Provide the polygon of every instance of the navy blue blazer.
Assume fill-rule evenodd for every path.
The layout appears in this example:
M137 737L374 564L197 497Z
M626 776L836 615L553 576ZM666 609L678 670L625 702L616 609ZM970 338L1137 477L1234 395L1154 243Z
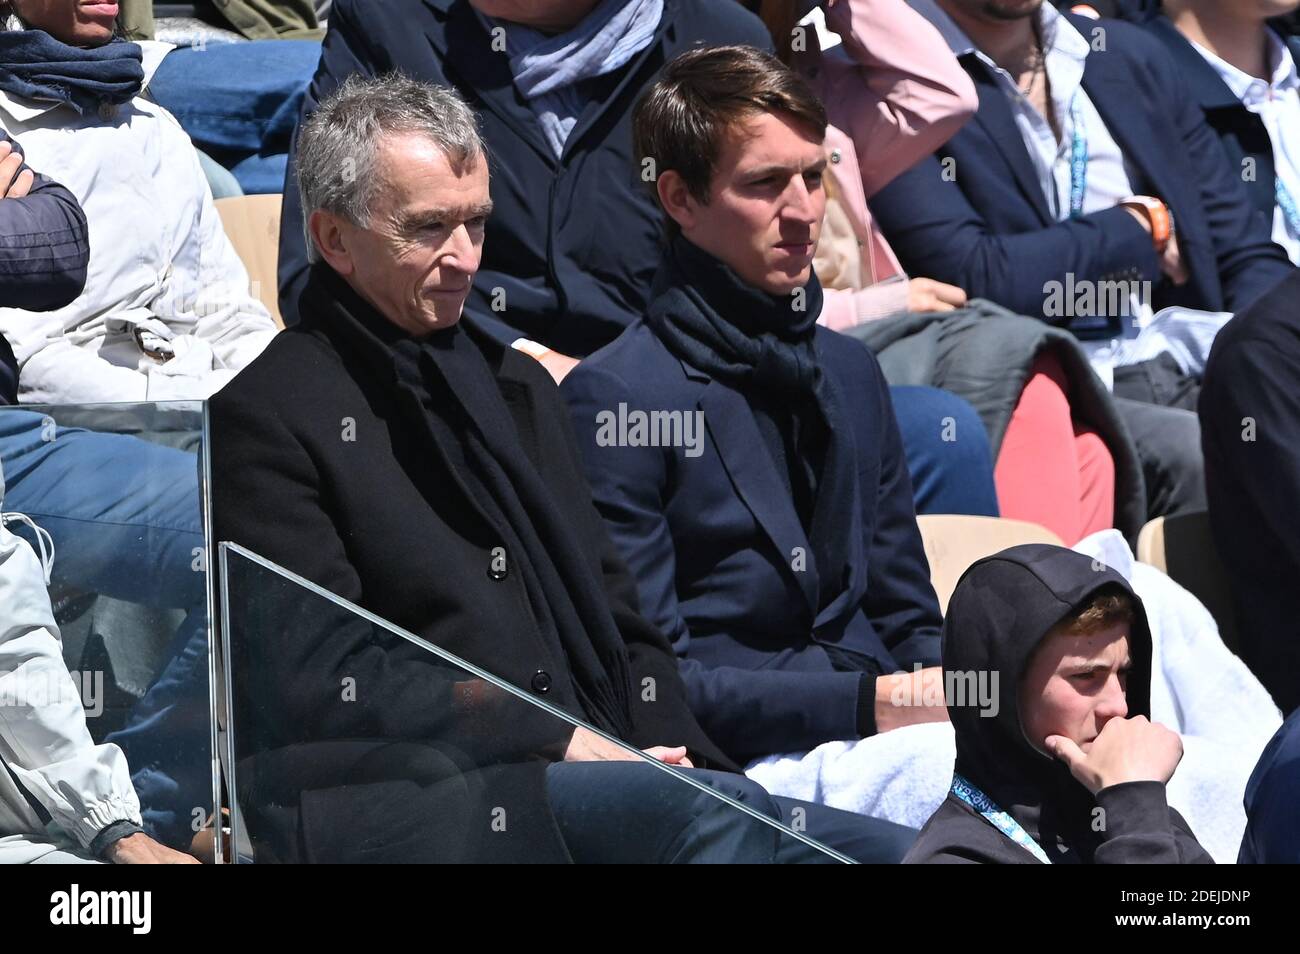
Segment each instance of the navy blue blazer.
M1200 107L1207 123L1218 137L1230 167L1242 177L1252 205L1271 234L1276 206L1275 182L1276 171L1271 140L1262 119L1243 104L1204 58L1165 16L1158 16L1146 24L1147 28L1164 43L1187 81L1191 94ZM1282 37L1295 59L1300 63L1300 38Z
M835 671L826 647L841 647L863 656L863 671L871 676L938 662L941 617L916 523L910 479L887 384L873 354L859 342L819 327L814 338L819 361L839 391L860 477L853 498L843 502L843 519L851 526L850 578L842 596L817 613L818 583L810 543L744 396L673 356L642 320L577 367L563 382L596 504L637 582L643 614L668 634L677 653L691 708L710 737L733 759L804 750L829 740L858 738L857 708L862 672ZM601 446L601 412L618 413L620 404L628 409L702 415L702 438L695 447Z
M1082 85L1136 174L1135 191L1160 197L1172 210L1190 280L1180 288L1163 279L1149 235L1126 210L1116 207L1062 222L1053 218L1007 99L991 71L971 53L959 58L976 85L980 103L976 116L939 151L897 178L870 199L871 210L907 272L959 285L972 297L988 298L1023 314L1043 316L1046 284L1072 273L1075 281L1151 280L1155 309L1177 304L1212 311L1239 311L1287 276L1293 267L1251 207L1239 170L1230 166L1180 71L1161 42L1140 26L1115 20L1096 21L1068 14L1086 38L1103 29L1106 47L1088 54Z
M632 149L631 114L636 98L666 62L690 46L732 43L772 48L763 24L738 3L715 0L667 0L654 40L624 66L584 87L594 98L578 118L558 160L547 144L539 119L516 89L505 54L493 49L493 39L465 0L334 0L319 65L304 99L304 118L349 75L375 76L398 68L417 79L455 88L476 111L488 153L494 211L486 227L481 265L464 309L470 320L506 343L522 335L570 355L584 356L609 342L644 313L651 282L659 263L663 218ZM292 153L286 175L278 267L281 310L287 324L296 323L297 299L306 280L307 261Z

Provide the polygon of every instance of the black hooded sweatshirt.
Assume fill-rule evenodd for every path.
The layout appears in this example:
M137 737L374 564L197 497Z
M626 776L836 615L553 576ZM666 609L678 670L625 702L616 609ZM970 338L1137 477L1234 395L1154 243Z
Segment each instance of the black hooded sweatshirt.
M956 738L956 771L979 788L1035 840L1053 863L1213 863L1184 820L1167 805L1164 785L1150 781L1117 784L1092 795L1061 762L1035 749L1023 733L1017 703L1019 683L1035 648L1052 627L1083 607L1101 587L1115 583L1132 599L1135 615L1129 638L1131 663L1127 686L1128 716L1149 715L1152 649L1150 633L1141 602L1121 574L1088 557L1058 546L1029 545L1014 547L980 561L966 571L951 598L944 627L942 653L946 673L997 673L997 715L985 716L976 701L950 698L948 707ZM922 830L905 863L1038 864L1037 859L951 792Z

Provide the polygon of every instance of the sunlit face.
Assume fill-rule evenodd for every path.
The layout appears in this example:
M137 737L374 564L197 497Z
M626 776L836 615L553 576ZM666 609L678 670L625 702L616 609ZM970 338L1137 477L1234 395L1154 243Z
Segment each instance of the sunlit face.
M1070 738L1086 753L1108 720L1127 717L1127 676L1132 664L1129 649L1129 627L1127 623L1118 623L1087 636L1052 632L1037 647L1023 676L1019 691L1020 716L1025 735L1036 748L1045 752L1044 740L1052 734Z
M760 113L726 136L711 183L708 204L701 204L681 190L680 205L668 208L688 240L727 264L744 282L775 295L788 295L809 281L826 205L823 179L826 162L822 139L796 118L780 113Z
M597 4L600 0L470 0L471 5L485 15L500 20L517 23L547 32L557 32L567 30L582 20Z
M41 30L67 45L88 48L104 45L112 38L114 26L119 10L117 2L91 2L87 0L10 0L13 11L31 28Z
M320 209L312 214L312 229L327 260L363 297L395 325L418 337L457 324L480 262L486 221L491 211L487 164L481 155L457 171L433 141L419 134L388 135L381 144L377 171L378 181L368 226L360 227Z

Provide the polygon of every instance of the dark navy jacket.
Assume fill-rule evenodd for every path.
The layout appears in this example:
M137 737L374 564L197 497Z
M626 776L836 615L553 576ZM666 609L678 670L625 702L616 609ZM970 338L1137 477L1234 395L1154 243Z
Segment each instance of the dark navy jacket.
M415 78L455 87L478 113L488 149L494 212L486 231L482 261L465 313L504 342L522 335L573 356L584 356L609 342L642 314L659 257L662 217L632 155L631 112L639 92L674 55L696 44L746 43L771 49L771 41L760 21L733 0L665 0L664 14L653 42L621 69L590 82L589 90L596 98L578 120L558 161L550 150L534 112L515 89L505 54L492 50L492 39L465 0L335 0L318 70L305 98L304 117L349 74L375 75L399 68ZM292 157L286 180L280 247L279 278L282 311L288 324L296 321L296 298L305 279L306 255Z
M65 187L37 174L27 197L0 199L0 306L33 311L56 310L74 301L84 289L89 257L88 231L83 211L77 201ZM18 372L16 359L8 342L0 336L0 404L16 404ZM21 152L16 142L0 130L0 139Z
M1251 201L1271 235L1275 212L1275 186L1276 172L1271 141L1262 119L1251 111L1237 98L1212 67L1166 17L1160 16L1152 19L1145 27L1164 42L1186 81L1192 96L1202 110L1205 120L1218 137L1230 167L1243 180ZM1283 38L1296 60L1300 63L1300 39L1293 37Z
M1292 267L1250 205L1238 169L1229 166L1184 77L1161 42L1140 26L1115 20L1097 21L1072 15L1067 17L1086 37L1103 28L1107 49L1088 54L1082 85L1136 174L1135 192L1160 197L1172 210L1190 280L1180 288L1163 279L1149 235L1124 208L1112 208L1061 222L1053 218L1007 99L991 71L971 53L960 59L977 86L980 106L975 117L934 155L897 178L871 199L872 210L907 272L959 285L972 297L988 298L1023 314L1042 316L1047 282L1063 282L1070 272L1076 281L1150 280L1156 310L1175 304L1212 311L1239 311L1288 275Z
M915 519L911 486L886 381L872 353L856 341L819 327L815 339L819 361L837 388L844 408L860 479L853 499L843 502L843 519L851 528L850 578L843 596L815 615L818 586L810 547L793 502L762 439L753 413L742 394L675 358L643 321L570 372L563 384L598 509L637 581L642 613L671 637L679 659L691 707L707 734L734 759L809 749L825 741L858 738L857 708L862 672L835 671L825 647L841 647L869 658L862 668L869 676L938 662L941 618ZM621 402L630 410L702 412L705 428L698 455L688 447L600 446L599 412L617 412Z

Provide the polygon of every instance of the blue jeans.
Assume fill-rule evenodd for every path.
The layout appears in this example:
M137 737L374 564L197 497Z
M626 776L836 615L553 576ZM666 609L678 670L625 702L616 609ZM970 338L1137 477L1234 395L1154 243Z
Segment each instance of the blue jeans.
M926 386L894 386L890 390L911 477L916 513L921 514L956 514L999 516L999 511L993 474L993 457L986 430L974 409L967 401L948 391Z
M306 40L263 40L245 43L209 44L205 49L189 48L174 50L164 58L149 87L156 101L174 115L197 146L234 174L245 194L282 192L290 140L298 120L306 90L320 58L321 42Z
M4 510L24 513L50 534L56 551L51 582L151 607L185 610L186 615L163 658L170 661L144 697L133 707L123 728L101 740L118 744L127 756L147 830L176 847L188 846L193 808L211 805L207 648L206 580L197 455L127 435L61 427L40 413L13 408L0 411L0 454L6 486ZM11 528L35 545L35 538L25 525L15 523Z

